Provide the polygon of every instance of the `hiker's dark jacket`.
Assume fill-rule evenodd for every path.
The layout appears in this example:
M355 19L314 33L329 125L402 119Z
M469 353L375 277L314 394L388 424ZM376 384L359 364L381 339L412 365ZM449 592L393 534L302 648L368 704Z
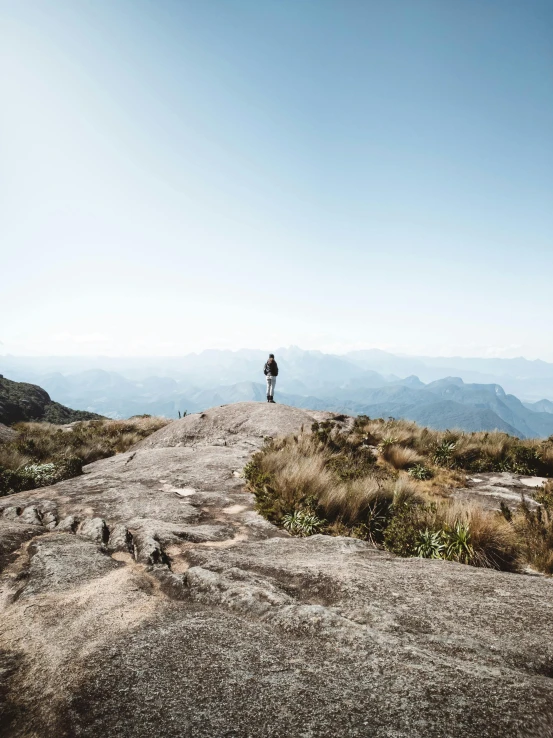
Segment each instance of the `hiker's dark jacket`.
M270 375L275 377L278 376L278 367L277 363L274 359L272 363L266 362L264 368L264 372L265 376Z

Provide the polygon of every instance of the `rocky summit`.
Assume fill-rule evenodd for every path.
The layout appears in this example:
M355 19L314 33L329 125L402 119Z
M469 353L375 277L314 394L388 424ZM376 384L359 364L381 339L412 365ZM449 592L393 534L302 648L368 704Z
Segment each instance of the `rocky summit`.
M547 577L503 573L444 561L397 558L359 540L318 535L295 539L257 515L241 470L266 437L292 433L331 416L284 406L250 402L220 407L173 422L125 453L88 465L83 476L0 500L1 616L0 620L2 735L17 738L152 738L258 738L364 736L379 738L546 738L553 735L553 582ZM489 490L495 480L476 480Z

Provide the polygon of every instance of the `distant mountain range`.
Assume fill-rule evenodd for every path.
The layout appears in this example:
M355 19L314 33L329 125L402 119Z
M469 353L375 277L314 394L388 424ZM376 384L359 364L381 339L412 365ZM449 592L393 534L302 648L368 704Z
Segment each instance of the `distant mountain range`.
M435 428L461 428L467 430L500 430L522 437L547 437L553 434L553 364L523 359L477 359L396 356L379 350L357 351L340 356L292 348L275 351L280 369L276 397L278 401L299 407L369 415L373 417L404 417ZM31 381L44 387L52 397L66 405L113 417L124 417L144 413L177 417L179 411L195 412L217 405L246 400L266 400L262 368L267 352L255 350L227 351L211 350L182 357L137 359L58 357L0 357L0 371L14 379ZM521 387L520 401L513 391L513 387ZM535 395L542 387L545 392L540 396Z

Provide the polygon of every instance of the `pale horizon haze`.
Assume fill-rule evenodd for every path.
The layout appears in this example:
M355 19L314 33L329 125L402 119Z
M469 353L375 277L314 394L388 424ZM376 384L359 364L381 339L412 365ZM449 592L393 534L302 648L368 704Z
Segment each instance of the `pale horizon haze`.
M357 0L0 0L0 354L44 355L169 356L215 348L298 346L335 353L374 347L397 353L424 355L553 358L553 4L548 0Z

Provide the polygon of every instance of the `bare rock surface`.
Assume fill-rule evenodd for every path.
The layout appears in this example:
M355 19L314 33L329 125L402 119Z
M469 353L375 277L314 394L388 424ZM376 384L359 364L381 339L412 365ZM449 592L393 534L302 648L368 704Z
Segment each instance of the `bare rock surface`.
M186 417L179 421L172 423L139 443L138 448L161 448L196 444L215 445L221 443L227 446L246 443L250 445L264 438L298 432L303 425L307 430L314 420L322 420L334 417L332 413L324 412L306 411L288 406L275 404L268 413L266 403L255 403L251 402L226 405ZM247 413L243 412L246 405L248 409Z
M358 540L318 536L294 539L261 518L254 510L252 496L245 491L240 471L264 437L296 432L329 415L269 404L239 403L175 421L128 452L87 466L84 476L0 500L0 550L1 574L0 663L1 735L17 738L152 738L224 738L371 736L377 738L506 738L547 738L553 736L553 581L547 578L502 573L440 561L397 558Z
M0 422L0 441L7 442L12 440L16 437L16 432L11 428Z
M530 507L537 506L532 496L548 479L535 476L527 476L510 472L475 473L467 478L467 486L454 490L453 496L458 499L476 502L486 509L499 510L502 503L512 509L516 509L524 498Z

